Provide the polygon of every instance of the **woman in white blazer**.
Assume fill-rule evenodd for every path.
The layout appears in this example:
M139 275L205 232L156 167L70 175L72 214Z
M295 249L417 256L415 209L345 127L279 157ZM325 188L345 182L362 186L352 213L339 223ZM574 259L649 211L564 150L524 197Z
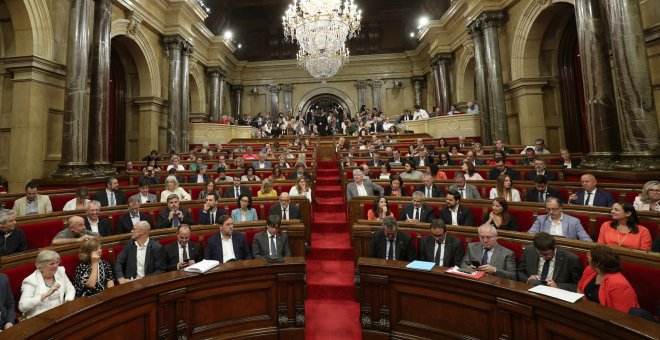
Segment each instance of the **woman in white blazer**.
M26 319L58 306L67 301L72 301L75 296L75 289L65 273L65 268L60 265L60 257L57 252L50 250L41 250L37 256L36 261L36 270L23 280L18 308Z

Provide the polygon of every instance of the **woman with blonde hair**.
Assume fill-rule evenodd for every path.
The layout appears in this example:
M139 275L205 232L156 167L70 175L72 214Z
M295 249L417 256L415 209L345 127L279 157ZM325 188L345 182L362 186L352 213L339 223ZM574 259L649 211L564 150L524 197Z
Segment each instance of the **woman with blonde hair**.
M41 250L36 257L36 270L23 280L18 308L23 313L23 317L27 319L46 311L61 305L67 301L72 301L75 297L76 291L66 274L64 266L60 266L61 261L58 253L52 250Z
M177 170L178 171L185 171L185 170L184 166L180 164L180 162L181 160L179 156L174 155L171 159L171 164L168 165L166 169L166 171L168 171L173 168Z
M304 196L311 202L312 200L311 189L308 185L307 180L303 175L296 180L296 185L291 188L289 194L291 196Z
M91 239L83 242L81 246L79 255L80 263L75 269L74 274L73 284L76 290L76 296L90 296L99 293L105 289L110 288L114 286L114 276L112 268L108 262L101 259L102 253L101 243L96 239Z
M653 180L648 182L643 186L642 193L635 198L633 206L638 211L651 211L660 212L660 181Z
M497 197L501 197L510 202L520 202L521 200L520 194L518 190L514 188L510 176L506 174L501 174L497 179L497 184L496 188L491 188L489 198L494 199Z
M268 178L262 181L261 189L257 192L257 196L260 197L277 197L277 191L273 189L273 181Z
M180 201L187 201L191 200L191 196L184 189L179 186L179 183L176 176L169 175L165 180L165 189L161 193L160 202L167 202L167 197L172 194L178 195Z

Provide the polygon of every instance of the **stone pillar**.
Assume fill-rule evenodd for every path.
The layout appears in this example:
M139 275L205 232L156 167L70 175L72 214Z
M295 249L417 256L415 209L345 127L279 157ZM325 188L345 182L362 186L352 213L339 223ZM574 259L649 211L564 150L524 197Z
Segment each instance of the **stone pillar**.
M439 91L437 90L435 91L440 93L440 101L438 105L441 109L443 113L449 111L449 107L451 104L451 95L449 77L449 72L448 68L451 63L453 58L452 54L440 54L436 56L437 66L437 71L436 78L438 79Z
M207 73L210 78L209 105L209 112L208 117L210 121L214 122L218 122L220 119L220 103L221 99L219 93L220 75L222 71L219 67L212 67L207 69Z
M280 87L277 85L269 85L268 84L267 89L270 94L271 114L271 118L272 118L274 114L276 118L279 111L279 93Z
M435 57L431 62L430 66L431 70L432 75L433 73L434 87L434 95L435 103L436 107L438 107L442 108L442 103L440 87L440 77L438 73L438 65L437 60Z
M355 85L358 91L358 106L359 106L358 110L364 105L366 105L366 88L368 84L368 81L363 80L359 80L355 82Z
M488 97L489 105L488 110L491 118L492 136L495 139L499 139L508 140L508 127L503 85L498 33L498 27L504 16L502 12L484 12L478 19L481 23L484 36L484 40L485 60L487 60L487 71Z
M231 87L232 95L233 93L232 100L232 113L234 117L238 117L241 113L241 105L243 87L239 85L232 85Z
M173 36L166 36L163 40L169 56L168 97L168 120L167 143L168 151L173 150L176 152L181 152L181 143L180 139L181 133L181 55L183 40L179 35Z
M190 56L193 51L193 47L190 42L184 41L182 44L181 67L181 123L180 127L181 135L181 150L186 152L189 148L189 136L188 136L190 109L190 89L189 84Z
M474 54L477 103L480 109L480 118L481 138L482 142L486 145L495 143L492 137L490 120L489 107L488 90L486 82L487 74L484 50L483 33L479 25L479 21L475 20L468 24L467 30L472 39ZM505 142L509 142L507 139Z
M419 105L423 107L422 98L422 90L425 78L422 76L412 77L412 82L414 90L414 103L415 105Z
M110 58L111 51L110 46L111 39L110 35L111 23L111 8L113 0L95 0L93 38L91 52L91 79L90 96L87 161L97 175L116 173L116 171L109 161L109 133L108 128L109 108ZM123 126L117 129L122 130ZM116 155L120 157L125 155Z
M281 87L284 92L284 111L287 112L292 111L292 97L293 85L289 84L285 84L287 85L282 85Z
M224 71L222 71L219 76L218 93L218 119L220 119L224 114L224 109L223 102L225 86L226 75Z
M384 82L381 80L374 80L368 83L371 86L372 90L373 107L377 108L378 110L382 111L381 102L381 88Z
M87 92L89 37L89 0L70 0L67 61L63 118L62 149L62 158L57 171L53 176L60 177L71 177L88 176L92 174L87 167L85 148L86 110L85 104Z
M628 163L626 167L643 168L651 163L638 157L642 155L660 156L660 144L657 115L653 95L653 89L646 45L639 4L639 0L609 0L604 2L610 26L611 49L613 54L616 86L619 112L618 118L621 135L624 163Z

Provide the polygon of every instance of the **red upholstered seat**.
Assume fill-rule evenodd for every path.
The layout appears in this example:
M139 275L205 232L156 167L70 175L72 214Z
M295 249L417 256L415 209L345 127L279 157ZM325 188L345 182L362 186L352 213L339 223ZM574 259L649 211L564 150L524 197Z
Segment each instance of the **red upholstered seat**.
M251 251L254 238L255 234L264 230L260 229L247 229L245 233L247 243L250 251Z
M50 246L55 235L64 229L65 221L58 219L53 219L27 224L21 224L18 226L24 233L27 241L28 249L35 249Z
M467 249L467 245L468 241L467 238L464 236L452 234L452 235L461 241L461 244L463 248L464 253L465 253ZM471 237L470 239L469 241L471 241Z
M632 285L637 295L638 302L641 307L654 314L658 312L658 304L660 300L660 290L657 285L658 279L660 276L660 269L653 268L649 266L643 266L638 264L622 262L622 273Z
M62 211L65 204L70 200L76 197L74 193L62 193L60 194L52 194L48 195L52 205L53 211Z
M578 219L588 235L590 235L595 242L598 236L598 231L595 231L595 235L594 233L591 229L590 222L590 216L586 214L583 214L572 212L568 214Z
M418 240L417 233L413 231L404 231L404 232L412 237L412 243L414 247L415 251L415 254L418 254Z
M33 264L27 264L25 265L7 269L3 269L2 272L8 275L9 281L10 286L14 297L16 308L18 307L18 303L20 298L21 290L21 286L24 279L29 275L36 270L36 266Z
M195 186L191 187L187 187L188 190L186 191L190 191L191 198L194 200L196 200L199 196L200 192L205 189L205 185L204 187L200 186Z
M533 224L535 219L533 211L525 210L514 210L510 209L509 214L515 218L518 227L518 231L524 232L528 230Z
M177 237L166 237L168 238L163 238L158 240L159 243L164 246L165 245L172 243L177 241Z
M78 253L68 255L64 256L61 257L61 266L63 266L67 275L70 279L72 279L76 268L79 264L80 262Z
M199 213L202 209L202 207L195 207L191 208L191 213L192 217L195 222L195 224L199 224Z
M504 241L500 241L499 244L513 251L515 255L516 260L516 264L520 259L522 254L523 246L521 243L510 242Z
M468 207L468 208L471 212L473 216L473 226L479 226L484 217L483 216L483 208L479 207Z

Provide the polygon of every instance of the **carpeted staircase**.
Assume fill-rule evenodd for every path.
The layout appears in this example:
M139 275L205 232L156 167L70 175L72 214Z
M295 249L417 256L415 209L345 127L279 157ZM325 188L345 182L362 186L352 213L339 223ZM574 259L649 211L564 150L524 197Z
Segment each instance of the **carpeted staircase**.
M314 208L312 227L312 243L310 252L307 257L307 289L306 312L306 339L361 339L361 329L359 323L359 304L354 301L354 274L353 251L350 245L349 229L341 187L338 182L339 170L334 162L319 162L316 174L315 195L318 204Z

